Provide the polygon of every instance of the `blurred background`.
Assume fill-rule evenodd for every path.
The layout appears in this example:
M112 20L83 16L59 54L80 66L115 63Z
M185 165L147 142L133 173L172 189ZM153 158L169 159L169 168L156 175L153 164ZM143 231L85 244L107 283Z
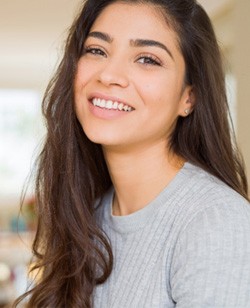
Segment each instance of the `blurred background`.
M29 175L36 156L42 143L45 132L40 111L41 101L47 84L61 58L63 45L70 25L82 2L77 0L0 0L0 307L4 307L10 300L24 291L28 283L27 276L28 265L31 257L30 247L34 232L36 223L34 212L35 200L32 194L32 185L28 186L27 196L24 203L23 214L19 216L20 197L23 185ZM228 95L238 141L246 162L248 175L250 175L250 102L250 21L248 14L250 10L250 0L199 0L212 19L225 59Z

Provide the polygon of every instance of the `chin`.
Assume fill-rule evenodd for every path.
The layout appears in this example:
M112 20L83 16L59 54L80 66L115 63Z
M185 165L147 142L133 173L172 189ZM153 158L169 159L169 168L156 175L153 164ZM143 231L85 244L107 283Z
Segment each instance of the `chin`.
M104 145L110 146L119 144L120 142L120 140L116 140L121 138L116 138L119 136L114 136L114 134L108 134L103 131L102 132L98 131L98 132L91 130L92 131L84 130L85 133L89 140L94 143Z

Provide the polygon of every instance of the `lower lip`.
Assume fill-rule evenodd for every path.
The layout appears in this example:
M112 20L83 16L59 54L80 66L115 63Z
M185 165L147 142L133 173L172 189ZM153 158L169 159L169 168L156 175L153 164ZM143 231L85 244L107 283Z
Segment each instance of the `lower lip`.
M122 111L118 110L112 109L101 108L97 106L94 106L90 101L89 103L89 108L91 113L95 116L101 119L105 119L109 120L118 118L122 117L131 113L131 112Z

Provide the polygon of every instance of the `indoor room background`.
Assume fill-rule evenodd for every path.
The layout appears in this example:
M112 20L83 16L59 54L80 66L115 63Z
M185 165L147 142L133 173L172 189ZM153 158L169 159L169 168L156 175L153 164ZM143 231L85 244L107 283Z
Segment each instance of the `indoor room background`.
M27 271L31 255L30 247L36 224L36 219L34 211L35 203L32 184L33 180L31 172L44 137L45 131L40 109L43 95L47 84L61 58L63 45L70 25L82 2L81 0L0 0L0 308L14 297L22 292L27 284ZM250 178L250 51L250 0L199 0L212 18L224 57L227 87L229 102L238 142L244 156L248 174ZM25 183L30 179L24 203L23 213L19 216L20 197Z

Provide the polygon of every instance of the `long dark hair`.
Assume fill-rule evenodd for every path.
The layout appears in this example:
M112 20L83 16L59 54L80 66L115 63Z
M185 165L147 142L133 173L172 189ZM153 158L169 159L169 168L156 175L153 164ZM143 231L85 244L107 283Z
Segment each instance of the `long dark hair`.
M33 248L36 264L34 268L41 270L41 277L34 287L15 302L15 306L29 294L27 307L91 307L91 296L95 286L106 281L112 270L112 252L109 241L94 219L95 203L111 187L111 181L101 146L93 143L87 138L76 117L74 106L74 80L78 61L83 53L83 45L93 23L105 7L118 0L87 0L82 10L70 29L64 55L57 72L47 88L43 102L43 112L47 125L47 136L44 147L39 157L36 184L36 191L38 226ZM167 23L177 32L180 47L186 63L186 83L193 85L196 102L194 111L189 117L179 118L170 142L173 151L217 177L247 199L247 182L242 161L233 138L233 133L229 123L229 114L220 52L210 20L202 8L193 0L127 0L122 2L134 4L145 3L158 6L165 17Z

